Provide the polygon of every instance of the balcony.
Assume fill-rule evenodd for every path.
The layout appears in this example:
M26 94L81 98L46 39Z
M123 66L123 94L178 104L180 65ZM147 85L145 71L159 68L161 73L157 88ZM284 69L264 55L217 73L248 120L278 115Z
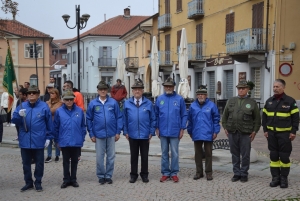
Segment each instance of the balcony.
M117 59L115 58L98 58L98 67L100 71L115 71L115 70L117 66Z
M226 49L228 54L233 55L242 55L254 53L257 54L257 53L261 54L265 52L266 33L266 29L260 28L248 28L250 29L240 30L242 31L233 32L226 34Z
M205 0L194 0L188 3L188 19L198 19L204 17L203 1Z
M195 62L196 61L203 61L204 59L205 54L205 50L206 44L202 43L189 43L188 46L188 60L191 61Z
M173 52L171 51L159 51L158 54L159 58L159 62L160 70L163 71L171 71L172 69L172 64L173 66L172 60L172 56Z
M139 58L137 57L128 57L124 59L125 65L125 70L129 72L136 73L137 73L139 66Z
M171 14L165 14L163 15L158 17L158 30L166 30L171 29Z

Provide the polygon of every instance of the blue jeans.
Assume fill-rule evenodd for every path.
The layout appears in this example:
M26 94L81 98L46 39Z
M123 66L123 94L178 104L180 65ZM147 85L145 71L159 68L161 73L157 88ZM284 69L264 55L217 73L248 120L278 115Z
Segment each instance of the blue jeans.
M107 138L100 138L102 139L96 138L95 150L96 148L96 161L97 165L96 174L99 179L104 178L112 178L113 173L114 169L115 149L115 137L111 137ZM105 155L106 153L106 163L104 161ZM106 164L106 168L104 165L104 162Z
M52 150L53 140L50 140L49 146L47 147L47 151L48 157L52 157ZM56 145L55 147L55 156L60 156L60 151L57 147Z
M42 183L41 181L43 176L44 170L44 149L27 149L21 148L21 154L23 166L24 179L26 184L33 184L32 173L31 168L31 164L32 158L33 158L35 162L34 175L35 179L36 179L34 183L36 184L40 184Z
M179 141L180 141L178 137L166 137L160 136L161 146L162 151L161 164L161 172L163 176L176 176L179 171L179 150L178 152ZM169 147L170 145L171 153L171 167L169 164Z

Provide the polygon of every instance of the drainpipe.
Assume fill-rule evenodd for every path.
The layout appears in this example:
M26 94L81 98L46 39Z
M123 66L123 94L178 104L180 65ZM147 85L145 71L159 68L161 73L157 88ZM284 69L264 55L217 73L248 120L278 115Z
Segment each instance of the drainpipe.
M269 33L268 29L269 25L268 27L269 19L269 0L267 0L267 9L266 24L266 38L265 53L265 62L264 60L265 65L265 69L269 70L267 71L270 72L270 66L269 68L267 64L268 52L268 31Z
M81 39L80 41L82 42L83 46L82 54L83 54L82 63L83 65L82 64L83 67L82 76L84 80L84 43Z
M66 45L70 47L71 47L70 59L71 67L71 71L70 76L71 74L70 78L71 77L70 79L72 80L72 62L73 64L72 59L72 46L67 44Z

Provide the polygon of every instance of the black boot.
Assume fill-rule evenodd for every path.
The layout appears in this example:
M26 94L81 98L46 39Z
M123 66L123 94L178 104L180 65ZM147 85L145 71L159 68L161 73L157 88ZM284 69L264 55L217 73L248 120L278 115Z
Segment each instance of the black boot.
M280 179L280 188L288 188L288 178L285 176L281 176Z
M270 187L278 187L276 186L280 185L280 176L274 176L276 177L272 177L272 181L270 183Z

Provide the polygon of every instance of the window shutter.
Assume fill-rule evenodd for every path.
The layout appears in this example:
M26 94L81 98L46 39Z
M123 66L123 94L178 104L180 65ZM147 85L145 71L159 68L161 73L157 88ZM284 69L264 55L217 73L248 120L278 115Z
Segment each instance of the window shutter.
M257 24L257 4L254 4L252 7L252 28L256 28Z
M29 58L29 51L30 45L27 43L25 43L24 46L24 58Z
M86 47L86 61L90 60L89 59L89 56L88 47Z
M40 44L36 46L39 47L38 51L39 49L38 58L43 58L43 44Z
M169 14L170 12L170 0L165 0L165 14Z
M70 61L70 53L67 53L67 64L68 64L72 63Z
M177 49L180 45L181 35L182 30L178 30L180 31L177 31Z
M177 0L177 12L183 11L182 10L182 0Z
M264 2L260 2L262 3L258 3L257 8L257 27L255 28L263 28L263 24L264 8Z
M196 26L196 43L202 43L203 37L203 24L202 23L197 25Z
M112 48L113 47L109 46L107 48L107 60L108 66L112 66Z
M99 49L99 58L103 58L103 46L100 46Z

